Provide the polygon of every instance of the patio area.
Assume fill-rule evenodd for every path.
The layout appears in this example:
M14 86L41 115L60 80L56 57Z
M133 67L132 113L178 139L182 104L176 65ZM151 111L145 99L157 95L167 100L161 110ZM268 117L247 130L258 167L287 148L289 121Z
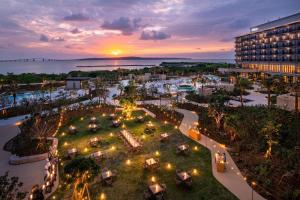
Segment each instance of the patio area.
M174 125L162 123L141 111L134 111L132 119L122 119L121 113L116 113L116 117L120 118L121 126L117 127L112 126L112 120L109 115L101 113L91 116L77 116L63 126L59 133L59 154L62 159L60 165L60 188L51 196L60 199L72 196L74 185L74 180L67 181L67 174L64 173L64 166L73 159L91 156L100 167L100 171L93 181L88 182L89 186L89 192L91 199L130 199L196 199L236 199L236 197L225 188L213 177L211 163L211 157L209 151L187 137L181 134ZM190 147L189 153L185 156L177 155L177 148L180 143ZM102 128L91 133L88 128L91 117L97 117L97 125ZM189 174L187 187L176 182L178 178L178 170L183 170L184 181ZM155 129L152 135L145 133L146 126L150 120ZM161 142L161 134L168 133L168 142ZM76 127L76 134L69 134L68 130L71 125ZM76 149L76 153L73 158L68 157L68 152L71 149ZM139 151L131 151L132 144L139 144ZM151 165L155 162L155 166L149 170L144 167L146 163ZM144 116L144 122L139 122L136 118L140 116ZM91 141L97 137L97 144L91 146ZM99 153L101 159L95 159Z

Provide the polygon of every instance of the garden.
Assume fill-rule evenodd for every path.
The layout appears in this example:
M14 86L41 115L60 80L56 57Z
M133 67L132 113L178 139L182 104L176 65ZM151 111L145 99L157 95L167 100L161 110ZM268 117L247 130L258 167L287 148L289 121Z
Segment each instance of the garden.
M268 199L298 199L300 192L300 176L299 172L300 148L300 120L299 115L283 110L272 107L269 108L261 106L230 108L211 102L208 108L200 107L190 103L178 104L178 107L190 110L196 111L199 117L199 128L202 133L225 145L245 178L250 185L254 181L256 184L255 190ZM219 97L218 102L222 101Z
M92 199L144 199L153 199L152 191L161 191L160 197L165 199L236 199L236 197L214 179L211 169L211 156L208 150L181 134L174 124L162 122L151 117L142 111L134 111L131 116L124 116L121 111L116 110L108 112L77 113L77 115L68 115L68 119L64 121L58 136L59 140L58 153L60 158L59 165L60 182L57 190L51 198L61 199L82 196ZM180 149L185 146L184 154ZM183 173L183 180L178 175Z

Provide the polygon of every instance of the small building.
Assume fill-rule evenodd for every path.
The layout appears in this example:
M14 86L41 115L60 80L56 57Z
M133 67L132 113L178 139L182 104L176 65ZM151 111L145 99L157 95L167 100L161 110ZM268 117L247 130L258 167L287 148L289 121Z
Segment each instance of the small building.
M166 80L167 78L166 74L156 74L146 73L143 75L141 75L137 77L137 79L143 82L151 81Z
M66 80L66 89L70 90L75 89L82 89L84 83L88 83L88 82L90 78L88 77L68 77Z
M295 96L293 96L290 92L289 94L285 94L277 96L276 101L278 102L276 103L279 108L284 109L290 111L296 110L295 109ZM298 109L300 110L300 102L298 105Z

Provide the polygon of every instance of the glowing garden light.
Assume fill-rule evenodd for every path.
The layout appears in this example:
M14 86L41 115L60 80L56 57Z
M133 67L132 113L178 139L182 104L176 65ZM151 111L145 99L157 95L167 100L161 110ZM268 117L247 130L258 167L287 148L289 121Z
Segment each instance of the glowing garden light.
M101 193L100 198L100 200L105 200L106 199L106 195L103 193Z
M151 177L151 182L156 182L156 177L154 176Z
M195 167L192 171L193 175L198 175L198 171Z
M160 152L158 151L156 151L155 154L156 156L160 156Z
M131 165L131 160L129 158L126 162L126 165Z
M167 163L166 168L170 170L172 167L173 166L169 163Z

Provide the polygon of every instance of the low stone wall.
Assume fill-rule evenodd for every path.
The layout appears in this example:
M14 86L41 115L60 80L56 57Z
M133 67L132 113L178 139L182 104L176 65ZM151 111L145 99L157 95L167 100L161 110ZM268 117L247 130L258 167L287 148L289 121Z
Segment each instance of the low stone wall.
M43 153L45 154L41 154L29 156L20 157L15 155L10 156L9 160L9 164L12 165L18 165L22 164L35 162L47 159L49 154L47 153ZM48 140L52 140L52 146L50 147L50 151L53 152L55 152L57 149L58 143L58 139L56 138L48 138Z

